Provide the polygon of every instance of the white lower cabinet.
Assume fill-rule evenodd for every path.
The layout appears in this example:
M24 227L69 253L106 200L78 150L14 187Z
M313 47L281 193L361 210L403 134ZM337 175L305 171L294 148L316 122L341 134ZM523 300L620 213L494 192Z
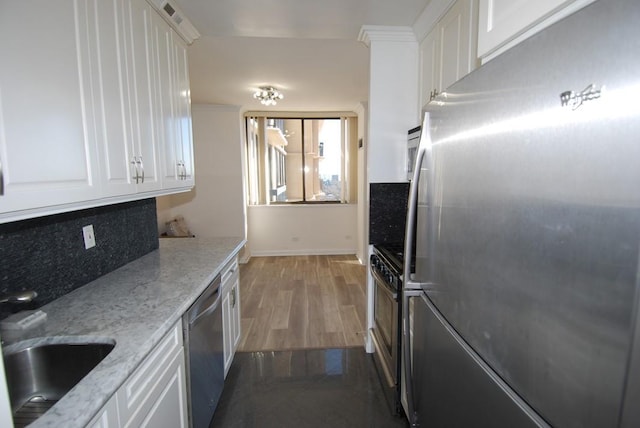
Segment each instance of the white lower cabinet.
M94 419L88 424L88 428L115 428L120 427L120 421L118 413L117 402L116 396L113 396L109 401L102 409Z
M162 340L134 373L133 373L88 426L94 428L120 427L179 428L188 428L188 412L185 371L185 361L182 335L181 322L180 320Z
M175 356L165 371L161 374L155 387L149 395L150 410L146 413L143 411L133 417L123 426L128 427L171 428L186 428L188 425L188 410L186 396L186 391L184 353L182 349Z
M237 259L233 259L222 271L222 283L221 287L222 291L223 329L224 341L224 362L225 378L227 374L240 341L241 333L240 310L240 300L239 271Z

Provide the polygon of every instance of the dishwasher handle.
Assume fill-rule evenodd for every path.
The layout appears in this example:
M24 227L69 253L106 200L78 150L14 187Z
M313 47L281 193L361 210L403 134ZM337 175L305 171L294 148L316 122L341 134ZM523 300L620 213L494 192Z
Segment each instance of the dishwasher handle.
M191 316L189 322L189 327L190 329L200 320L215 311L219 307L220 301L220 292L219 287L210 297L215 299L212 303L200 312L194 312Z
M199 320L215 311L220 306L221 296L221 287L220 276L218 276L207 288L191 307L187 312L188 326L190 330Z

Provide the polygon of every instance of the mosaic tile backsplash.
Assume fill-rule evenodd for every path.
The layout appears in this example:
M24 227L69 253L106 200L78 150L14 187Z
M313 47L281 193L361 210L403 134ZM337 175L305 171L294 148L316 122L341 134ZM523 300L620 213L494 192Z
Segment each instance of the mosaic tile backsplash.
M404 238L409 188L409 182L400 182L396 183L370 183L369 231L369 244L396 244L404 242Z
M12 304L0 304L0 320L15 312L22 309L34 309L74 290L158 248L158 239L155 198L142 200L20 221L0 225L0 294L24 290L34 290L39 294L33 304L24 305ZM82 227L93 224L96 243L95 247L85 250Z

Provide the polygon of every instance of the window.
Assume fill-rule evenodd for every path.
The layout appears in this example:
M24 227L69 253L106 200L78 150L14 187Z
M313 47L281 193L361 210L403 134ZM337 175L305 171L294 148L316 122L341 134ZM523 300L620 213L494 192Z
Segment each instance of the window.
M355 146L356 119L347 117L297 118L279 118L252 116L246 118L247 134L247 188L249 204L300 203L334 203L349 202L351 185L349 177L355 177L355 163L349 162L349 154Z

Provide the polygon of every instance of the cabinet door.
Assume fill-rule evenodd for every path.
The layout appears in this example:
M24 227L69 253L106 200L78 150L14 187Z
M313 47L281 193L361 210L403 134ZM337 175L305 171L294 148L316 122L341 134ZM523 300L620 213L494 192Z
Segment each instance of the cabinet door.
M439 46L439 28L434 28L421 43L421 106L430 102L435 91L440 90L439 79L440 75Z
M477 65L475 43L476 32L475 28L476 14L476 0L458 0L445 15L439 23L439 48L438 52L440 65L439 92L441 92L473 70Z
M477 0L457 0L421 43L421 79L422 85L421 94L423 106L432 100L432 94L436 95L475 69L478 64L476 52L477 22Z
M536 23L573 1L574 0L540 0L536 1L520 0L480 0L479 13L478 52L479 56L484 57L517 35L525 31Z
M164 387L160 393L158 398L145 418L139 422L133 422L128 425L134 427L165 428L187 428L188 424L188 419L185 380L185 357L182 350L175 357L166 371L162 374L160 383L162 383Z
M227 288L222 300L223 330L224 343L223 348L225 377L226 377L232 361L234 353L233 346L233 338L232 313L230 295L229 289Z
M222 282L221 287L223 295L222 297L224 348L224 357L225 377L233 360L234 355L240 341L240 306L239 283L239 268L237 258L235 258L226 265L222 270Z
M232 318L232 326L233 334L232 347L234 354L237 349L240 342L241 334L241 324L240 301L240 296L239 277L237 277L236 282L231 291L230 300L231 300Z
M156 60L157 58L156 69L158 73L158 78L155 90L155 117L158 124L158 140L162 153L161 169L162 177L162 188L168 188L176 187L179 179L178 149L177 140L178 132L175 119L177 107L174 94L177 88L174 76L174 63L173 32L169 25L159 16L155 16L153 22L153 35L157 51Z
M46 2L27 0L2 2L0 17L0 56L2 63L0 67L0 156L3 190L0 199L0 217L5 213L95 199L99 197L94 126L91 111L90 74L87 70L88 57L86 4L82 1Z
M158 64L159 76L158 85L156 89L157 107L156 115L161 122L160 139L163 150L162 173L162 189L181 188L190 188L194 185L193 170L193 150L187 55L186 47L182 41L170 27L159 17L154 29L158 47Z
M174 37L175 80L176 88L174 92L176 99L176 128L178 132L177 141L177 160L182 163L182 186L188 186L190 187L194 185L194 164L191 109L190 84L188 70L188 62L186 46L182 40L177 37Z
M180 38L160 16L155 16L153 21L153 36L157 51L157 62L155 67L158 72L158 78L155 90L155 115L158 126L158 141L162 151L161 173L163 189L184 188L190 188L194 185L193 170L193 151L187 55L186 47Z
M182 401L186 395L186 384L184 376L184 359L181 322L178 322L127 380L117 393L118 408L123 427L138 427L145 421L149 419L151 414L157 411L158 403L162 401L168 407L182 409L186 406L186 401ZM179 395L166 392L173 382L180 381L182 390ZM169 403L167 396L173 397L177 401ZM181 426L168 424L163 426ZM182 414L177 416L182 418Z
M135 193L136 189L132 165L133 142L132 123L125 118L130 117L129 88L127 80L126 34L131 34L130 21L124 17L125 0L92 0L88 2L92 10L92 22L88 38L91 45L91 62L92 88L94 96L93 106L96 118L97 139L99 143L99 160L101 167L102 194L106 197L118 196Z
M88 425L89 428L116 428L120 427L119 417L118 413L116 397L114 395L109 401L102 409L98 414Z
M125 28L127 32L126 47L128 96L128 120L132 141L129 161L132 162L132 172L138 192L152 191L160 189L160 182L158 174L157 132L155 128L156 124L153 117L154 93L157 76L153 60L154 50L154 43L152 31L152 19L156 13L145 0L132 0L125 2L126 11L125 16L126 23Z

